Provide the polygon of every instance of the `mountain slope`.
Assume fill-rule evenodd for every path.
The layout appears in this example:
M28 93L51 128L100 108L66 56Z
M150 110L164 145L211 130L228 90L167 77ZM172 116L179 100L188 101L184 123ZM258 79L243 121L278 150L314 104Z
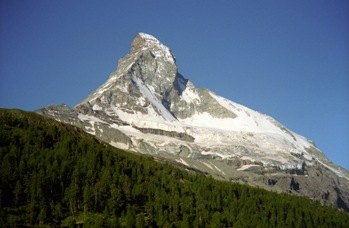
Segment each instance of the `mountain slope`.
M63 105L52 105L36 111L37 112L77 126L111 144L118 147L142 153L156 155L209 174L216 178L246 183L278 191L290 192L321 200L326 203L334 204L349 211L349 175L347 171L331 163L313 143L291 131L271 117L219 96L207 89L197 88L179 73L175 58L171 50L151 35L139 33L132 42L130 54L119 60L118 68L110 76L108 80L73 109Z
M269 192L264 190L215 180L199 174L193 175L165 164L156 163L151 157L127 153L100 141L76 127L31 113L18 110L8 110L0 109L0 223L1 227L32 226L78 226L85 225L91 227L187 227L192 226L205 227L209 226L244 227L317 227L321 226L338 227L348 227L349 215L334 208L323 206L316 202L299 197Z

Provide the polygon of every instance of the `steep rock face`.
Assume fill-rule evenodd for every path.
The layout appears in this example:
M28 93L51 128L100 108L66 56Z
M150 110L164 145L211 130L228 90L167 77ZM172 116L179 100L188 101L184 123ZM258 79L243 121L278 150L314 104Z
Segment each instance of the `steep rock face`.
M107 82L105 83L76 107L77 110L103 110L111 114L117 107L119 112L125 112L129 114L137 114L137 112L144 114L153 114L158 115L160 119L166 120L172 122L177 120L177 118L186 118L190 117L196 113L208 113L215 117L224 118L224 117L233 118L237 116L222 106L214 99L210 95L208 90L202 89L198 89L189 81L179 74L174 55L169 49L152 36L146 34L140 33L135 38L131 46L131 53L127 55L119 61L119 65L117 70L111 74Z
M313 143L289 130L273 118L221 97L209 90L197 88L179 73L175 58L171 50L150 34L139 33L132 42L130 54L119 60L117 70L111 73L108 80L73 109L63 105L52 105L36 111L42 114L75 125L117 147L156 156L190 170L196 170L220 179L250 184L272 190L301 195L335 205L348 211L349 201L349 172L332 163L317 149Z

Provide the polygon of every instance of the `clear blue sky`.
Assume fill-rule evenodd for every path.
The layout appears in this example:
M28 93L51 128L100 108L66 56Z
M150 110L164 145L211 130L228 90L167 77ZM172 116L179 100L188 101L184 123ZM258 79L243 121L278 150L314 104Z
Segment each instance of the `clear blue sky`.
M138 32L145 32L153 35L173 50L181 73L198 87L205 87L229 99L272 116L293 131L315 141L316 145L334 162L349 170L349 0L325 1L321 0L269 1L232 0L202 1L163 1L157 0L141 1L92 1L0 0L0 107L34 110L50 104L65 103L72 107L107 80L109 73L116 69L118 60L129 52L131 41Z

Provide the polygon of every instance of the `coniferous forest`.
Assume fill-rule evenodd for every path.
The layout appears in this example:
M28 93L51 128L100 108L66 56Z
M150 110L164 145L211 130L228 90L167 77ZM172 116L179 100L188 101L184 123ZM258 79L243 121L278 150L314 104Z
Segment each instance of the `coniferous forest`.
M279 194L242 185L214 180L201 174L192 174L169 165L156 162L151 157L129 153L112 147L75 127L52 120L30 112L0 109L0 226L63 226L152 227L349 227L349 215L335 208L321 205L315 201L286 194Z

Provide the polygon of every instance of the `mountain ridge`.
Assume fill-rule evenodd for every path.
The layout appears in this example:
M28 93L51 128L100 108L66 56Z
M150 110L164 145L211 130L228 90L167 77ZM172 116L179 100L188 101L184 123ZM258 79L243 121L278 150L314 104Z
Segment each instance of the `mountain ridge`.
M348 210L349 200L349 177L348 172L331 163L315 145L305 138L291 131L271 117L260 113L222 97L207 89L196 88L193 83L180 74L173 52L153 36L140 32L132 41L130 54L119 60L117 69L109 76L108 80L72 109L62 106L49 106L36 112L80 127L90 133L115 146L143 153L160 156L180 162L189 167L196 168L218 178L245 182L249 184L291 192L334 204ZM290 187L295 181L302 187L297 190ZM317 190L307 188L308 183L315 183ZM308 180L317 175L322 181L317 182ZM327 178L325 186L317 186ZM331 188L330 197L325 197L329 188Z

